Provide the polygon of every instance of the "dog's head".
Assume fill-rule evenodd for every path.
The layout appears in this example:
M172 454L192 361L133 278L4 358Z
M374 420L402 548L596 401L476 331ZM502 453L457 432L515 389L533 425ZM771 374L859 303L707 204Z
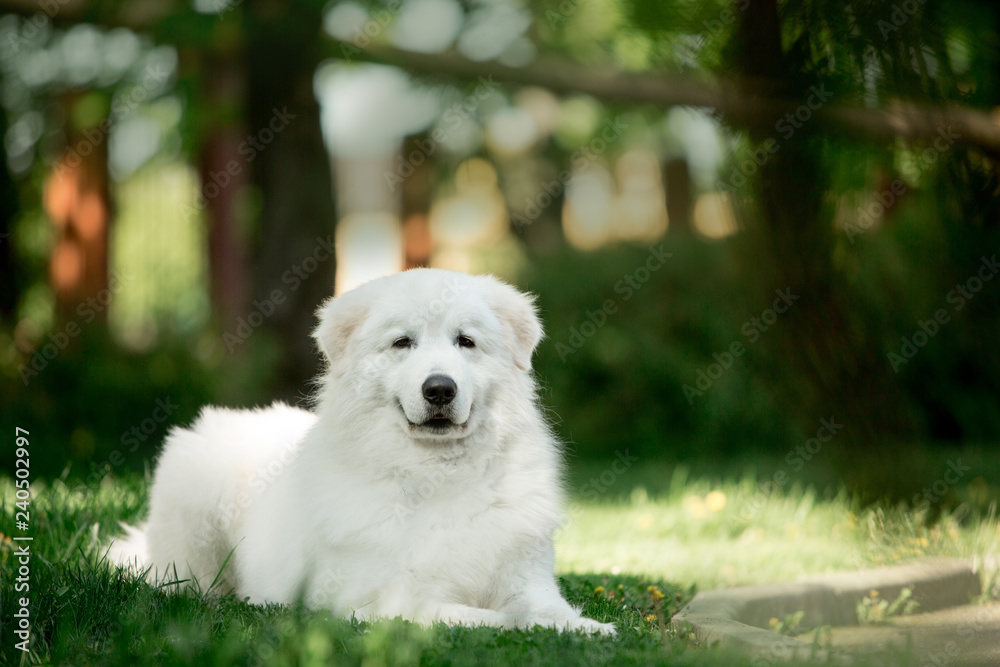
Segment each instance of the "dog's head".
M529 372L532 353L543 333L530 297L493 278L432 269L418 269L375 280L329 301L319 311L320 323L314 335L329 362L329 379L335 381L339 391L353 390L364 412L357 419L393 419L406 434L417 440L452 440L467 437L480 426L491 401L497 400L500 383L521 384L514 376Z

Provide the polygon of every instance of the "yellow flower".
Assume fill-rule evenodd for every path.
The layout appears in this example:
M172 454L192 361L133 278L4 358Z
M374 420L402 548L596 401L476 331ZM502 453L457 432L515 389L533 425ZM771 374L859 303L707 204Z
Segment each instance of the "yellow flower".
M726 505L727 499L726 495L721 491L716 490L708 493L705 499L705 505L707 509L713 512L721 511Z
M656 615L654 614L650 614L644 617L647 622L652 622L656 620Z
M779 618L773 617L769 619L769 627L773 628L777 626L779 622Z
M872 588L869 592L869 597L874 598L878 597L879 593L877 590L873 589Z
M603 594L604 590L605 590L603 586L599 586L594 589L594 594L599 595Z
M647 588L654 600L661 600L664 598L664 594L660 591L658 587L654 585L652 585Z

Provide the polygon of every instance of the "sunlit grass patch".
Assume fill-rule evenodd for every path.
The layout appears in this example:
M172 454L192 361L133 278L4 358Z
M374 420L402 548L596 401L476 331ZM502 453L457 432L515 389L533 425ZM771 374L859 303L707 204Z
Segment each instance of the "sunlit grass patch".
M935 512L913 511L904 506L858 506L844 491L821 499L814 490L792 484L787 489L764 489L749 477L739 481L689 480L681 470L654 495L637 485L628 491L620 487L609 497L596 501L575 497L571 505L572 521L557 535L557 569L566 572L624 572L693 583L701 589L789 580L806 574L896 564L924 556L948 556L968 558L981 568L985 582L995 582L1000 564L1000 525L994 508L972 509L967 505Z

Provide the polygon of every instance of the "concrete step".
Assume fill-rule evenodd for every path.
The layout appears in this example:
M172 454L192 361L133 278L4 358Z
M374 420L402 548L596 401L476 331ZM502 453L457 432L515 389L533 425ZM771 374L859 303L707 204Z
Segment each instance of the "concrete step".
M771 664L787 660L851 664L859 661L871 664L955 665L1000 667L1000 604L969 605L971 600L981 594L981 582L969 563L961 559L927 558L902 566L813 576L794 582L701 592L670 621L677 630L691 633L705 645L719 644L737 647L755 656L754 664ZM880 599L893 601L908 587L919 606L913 615L896 617L880 625L858 625L857 604L876 590ZM834 626L814 642L812 634L793 637L776 634L768 629L772 618L780 619L803 611L800 627ZM893 657L905 653L910 659Z

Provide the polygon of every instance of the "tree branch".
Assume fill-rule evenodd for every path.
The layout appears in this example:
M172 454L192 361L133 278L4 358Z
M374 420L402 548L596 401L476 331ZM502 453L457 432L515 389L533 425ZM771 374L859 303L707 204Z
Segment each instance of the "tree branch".
M394 65L417 75L442 75L466 81L482 79L506 83L542 87L558 93L584 93L604 101L649 104L659 107L686 106L712 108L731 118L737 125L767 128L802 106L803 101L751 95L730 82L705 80L690 76L628 73L619 71L587 69L567 62L540 62L530 67L514 68L491 62L476 62L455 55L427 54L375 45L362 49L350 43L334 42L333 51L337 57ZM1000 125L987 113L959 105L933 106L894 100L882 108L868 108L830 102L810 111L815 122L829 132L855 135L875 142L887 142L899 138L912 140L933 139L943 133L961 143L978 147L991 154L1000 156Z

